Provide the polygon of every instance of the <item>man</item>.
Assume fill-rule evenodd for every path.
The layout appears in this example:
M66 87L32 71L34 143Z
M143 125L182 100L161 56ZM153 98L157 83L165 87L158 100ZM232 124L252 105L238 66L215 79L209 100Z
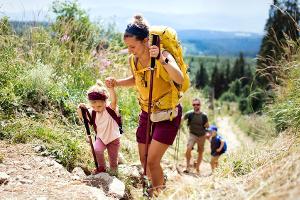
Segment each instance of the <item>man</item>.
M206 137L205 136L206 132L205 129L209 127L208 119L206 114L202 112L201 111L201 104L200 99L196 98L192 100L193 110L188 112L184 115L184 120L188 120L189 133L189 137L187 146L186 155L186 170L183 171L187 173L190 171L190 166L191 152L195 143L197 143L198 147L198 156L197 161L195 164L195 166L197 173L200 173L200 165L203 157L204 147Z

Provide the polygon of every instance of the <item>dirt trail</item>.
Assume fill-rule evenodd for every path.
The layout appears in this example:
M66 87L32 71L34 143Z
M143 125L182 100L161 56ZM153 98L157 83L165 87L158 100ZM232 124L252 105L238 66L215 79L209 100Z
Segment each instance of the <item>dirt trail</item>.
M176 171L174 164L170 163L164 165L165 172L169 178L167 184L168 190L166 191L166 195L167 199L175 199L179 198L184 199L224 199L224 195L226 192L226 198L241 199L245 198L237 191L237 187L232 185L229 179L221 178L216 175L211 173L211 169L210 167L209 160L204 160L201 164L200 170L200 174L196 174L194 170L188 174L182 173L178 174L178 169L181 173L185 168L185 160L183 156L180 160ZM252 145L252 140L245 135L230 119L230 117L226 116L224 117L220 117L216 119L219 134L223 136L226 141L228 145L228 149L227 153L232 153L240 148L245 145ZM228 194L227 187L231 187L230 190L232 193ZM205 151L210 151L206 147ZM171 194L172 198L169 198ZM208 147L210 145L205 145Z

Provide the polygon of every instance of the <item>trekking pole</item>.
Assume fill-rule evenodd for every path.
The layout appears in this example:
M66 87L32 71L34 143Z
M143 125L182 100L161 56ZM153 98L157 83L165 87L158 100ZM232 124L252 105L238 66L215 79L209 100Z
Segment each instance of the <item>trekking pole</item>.
M83 118L86 130L86 133L88 137L89 143L90 144L93 157L96 168L97 169L98 169L98 165L95 152L94 149L92 141L91 134L89 126L89 123L87 117L87 113L85 112L89 112L84 108L80 108L82 113Z
M175 166L178 174L181 175L182 175L178 166L178 158L179 154L180 142L180 131L181 127L179 127L178 132L178 134L176 140L175 153L174 157L175 161Z
M148 103L148 116L147 120L146 137L146 142L144 158L145 158L144 164L143 181L143 191L144 195L147 191L146 190L146 179L147 165L148 149L151 130L151 126L152 124L150 118L152 105L152 101L153 83L154 72L155 62L155 58L152 57L151 59L150 72L151 72L150 77L150 85ZM152 34L152 45L157 45L158 41L158 35L156 35Z

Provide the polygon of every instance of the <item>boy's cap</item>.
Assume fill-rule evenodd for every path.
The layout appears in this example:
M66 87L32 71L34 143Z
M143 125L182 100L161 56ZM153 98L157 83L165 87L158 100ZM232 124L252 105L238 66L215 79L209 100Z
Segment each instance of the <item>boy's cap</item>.
M208 131L216 131L216 133L218 129L215 125L211 125L208 129Z

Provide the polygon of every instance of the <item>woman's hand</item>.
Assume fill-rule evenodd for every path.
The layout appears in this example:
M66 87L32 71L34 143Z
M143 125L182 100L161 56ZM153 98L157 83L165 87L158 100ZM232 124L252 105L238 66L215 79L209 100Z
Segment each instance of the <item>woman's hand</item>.
M152 45L152 47L151 45L149 49L150 57L156 58L160 58L161 57L160 53L161 54L159 47L155 45Z

